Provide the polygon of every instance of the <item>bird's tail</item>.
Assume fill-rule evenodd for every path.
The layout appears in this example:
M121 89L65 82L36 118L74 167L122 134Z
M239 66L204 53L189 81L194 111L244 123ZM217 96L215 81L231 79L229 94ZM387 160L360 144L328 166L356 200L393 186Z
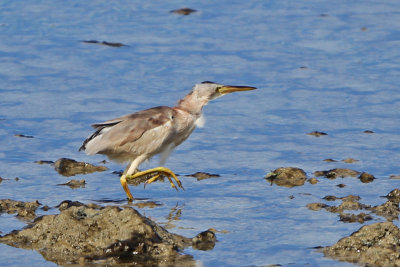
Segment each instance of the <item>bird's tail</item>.
M104 129L107 128L111 127L119 123L121 121L116 121L118 122L108 123L103 123L95 124L91 125L97 130L92 134L84 141L82 145L79 149L79 151L84 150L86 150L86 146L88 143L89 142L98 136L102 134Z

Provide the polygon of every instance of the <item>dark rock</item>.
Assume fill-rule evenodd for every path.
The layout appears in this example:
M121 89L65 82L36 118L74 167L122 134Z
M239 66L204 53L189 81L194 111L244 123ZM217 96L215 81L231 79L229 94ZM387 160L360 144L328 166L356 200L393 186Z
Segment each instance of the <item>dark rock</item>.
M189 14L193 13L198 11L190 8L182 8L180 9L172 10L169 12L182 15L191 15Z
M340 213L344 211L345 210L358 210L370 208L370 206L366 205L363 204L359 202L360 198L361 197L357 196L349 195L349 196L341 198L342 202L339 206L331 206L327 208L328 211L336 213Z
M364 172L362 172L359 177L360 181L364 183L368 183L373 181L375 178L374 176L368 173Z
M389 200L395 203L399 204L400 202L400 191L399 189L395 189L393 190L386 196L388 200Z
M72 159L64 158L59 158L54 164L55 170L60 174L64 176L73 176L77 174L84 174L91 173L99 171L99 172L103 171L108 170L108 168L104 166L95 166L91 164L83 162L78 162Z
M339 214L340 221L350 223L358 222L359 223L363 223L366 221L372 220L373 219L371 215L365 213L353 214L346 213L343 213Z
M217 178L221 176L217 174L212 174L204 172L196 172L196 173L188 175L184 175L188 177L193 177L197 178L198 181L205 179L213 178Z
M317 184L319 181L315 178L314 177L309 179L308 178L308 182L311 184Z
M335 200L339 199L341 198L332 195L328 195L322 198L327 201L337 201Z
M170 233L149 219L143 216L131 207L121 208L113 206L101 207L97 205L89 206L79 202L65 201L59 205L61 212L57 215L46 215L38 218L28 227L18 231L14 231L0 238L0 242L16 247L36 250L42 254L45 259L54 262L59 265L69 265L73 264L88 265L94 264L111 265L125 264L143 266L157 266L161 265L170 266L182 265L189 266L196 265L191 256L181 254L181 250L188 246L192 245L193 239L188 238ZM197 238L196 244L203 242L207 243L212 238L203 238L203 236L209 237L210 233L200 234L201 238Z
M329 207L329 206L323 203L310 203L306 205L308 209L309 208L311 210L316 211L321 210L321 209Z
M379 216L385 217L388 221L398 220L399 218L400 211L399 207L399 203L393 202L389 200L390 201L385 202L384 204L372 207L371 210L374 213Z
M324 136L328 134L323 132L317 131L312 131L314 132L307 133L307 135L311 135L317 137Z
M68 186L73 189L80 188L84 188L86 184L86 181L84 179L80 180L75 180L73 179L71 180L66 183L62 184L58 184L58 185L63 186Z
M0 201L0 213L7 213L12 214L17 213L17 216L24 219L29 220L33 220L36 216L36 209L42 204L37 201L27 202L17 201L9 199L3 199L1 200Z
M359 172L354 170L343 168L337 168L326 171L318 171L314 172L314 175L320 177L320 176L324 176L327 178L331 179L335 179L339 177L341 178L350 177L356 177L361 173Z
M351 164L352 163L354 163L360 161L352 158L348 158L341 161L343 161L343 162Z
M400 230L397 226L390 222L381 222L362 227L348 237L345 237L341 239L334 245L323 248L322 251L326 257L329 257L337 260L344 261L366 266L400 266Z
M102 42L95 40L84 40L80 42L90 44L96 44L108 46L113 47L119 47L128 46L122 43L116 42L112 42L102 41Z
M27 138L34 138L34 136L21 134L15 134L16 137Z
M34 163L43 165L44 164L50 164L51 165L55 163L53 161L45 160L37 160L39 161L35 161Z
M337 162L337 160L331 159L329 158L322 161L329 162Z
M265 178L266 179L272 183L274 183L279 186L291 187L304 185L305 182L307 178L306 174L302 169L294 167L283 167L276 169L267 175Z
M214 232L210 230L209 230L202 232L192 238L192 246L197 249L200 250L210 250L214 248L216 241L216 237Z

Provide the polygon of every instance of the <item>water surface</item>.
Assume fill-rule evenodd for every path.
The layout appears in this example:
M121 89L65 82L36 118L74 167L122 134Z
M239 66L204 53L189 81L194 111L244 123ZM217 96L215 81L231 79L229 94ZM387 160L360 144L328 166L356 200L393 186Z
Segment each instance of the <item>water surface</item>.
M118 176L111 173L126 167L111 162L106 164L110 171L73 177L86 180L86 187L74 190L58 185L71 179L60 175L50 166L34 164L38 160L56 160L62 157L99 164L105 158L101 156L88 156L77 151L82 142L91 133L90 124L158 105L173 105L188 92L194 83L209 80L227 84L256 86L259 90L229 95L214 101L204 109L207 122L204 128L196 130L190 138L173 153L166 165L180 175L189 174L199 171L220 174L219 178L198 181L194 178L181 177L186 191L171 190L168 183L155 183L145 188L141 186L132 188L134 196L163 204L154 208L139 208L141 213L169 227L171 232L192 236L211 227L223 232L217 234L218 242L212 251L185 250L204 266L299 265L351 265L326 259L311 247L330 245L358 229L361 225L339 223L337 215L322 211L317 212L306 209L306 204L319 201L326 195L345 196L351 194L360 195L365 204L376 205L385 201L381 197L400 185L398 181L389 179L391 174L399 174L400 122L399 70L400 8L398 1L338 1L334 2L308 1L250 1L184 2L97 1L85 2L43 1L1 1L0 13L0 176L7 179L0 184L0 197L24 201L38 200L45 205L54 206L67 199L88 203L110 201L115 205L126 205ZM377 178L373 183L363 184L358 179L330 180L321 178L319 184L290 188L271 185L263 178L269 171L284 166L301 167L311 178L314 171L343 167L369 172ZM1 265L18 266L24 264L50 266L38 253L0 245ZM1 214L0 229L3 234L26 225L11 215ZM82 39L122 43L127 45L119 48L83 43ZM187 6L199 11L188 16L172 14L170 10ZM328 158L340 160L350 157L360 160L353 164L323 162ZM316 138L305 134L316 130L326 132L327 136ZM158 165L155 158L141 167L148 168ZM30 135L35 138L20 138L14 134ZM364 130L371 130L375 134L364 134ZM347 184L344 188L336 187L340 183ZM375 216L375 222L384 220Z

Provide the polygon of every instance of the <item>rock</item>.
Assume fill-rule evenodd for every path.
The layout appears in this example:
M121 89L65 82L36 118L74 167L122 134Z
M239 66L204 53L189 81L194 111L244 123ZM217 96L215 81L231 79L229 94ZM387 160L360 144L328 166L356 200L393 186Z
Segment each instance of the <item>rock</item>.
M266 179L272 183L274 183L279 186L291 187L304 185L305 182L307 178L306 174L302 169L294 167L281 167L268 174L265 178Z
M86 184L86 181L84 179L80 180L77 180L73 179L71 180L66 183L62 184L58 184L58 185L63 186L68 186L73 189L80 188L84 188Z
M55 207L57 208L61 211L65 210L71 207L79 207L86 206L90 208L99 209L103 208L99 205L93 203L87 204L86 205L78 201L65 200Z
M317 137L324 136L328 134L323 132L317 131L312 131L314 132L307 133L307 135L311 135Z
M385 197L389 200L395 203L399 204L400 202L400 191L399 189L395 189L393 190Z
M171 10L170 13L173 13L183 15L191 15L189 14L193 13L198 11L190 8L180 8L182 9Z
M360 181L364 183L368 183L373 181L375 178L374 176L368 173L364 172L362 172L359 177Z
M369 211L371 208L371 206L363 204L359 202L360 198L359 196L350 195L342 198L331 195L329 195L322 198L327 201L333 201L340 200L343 202L337 206L329 205L322 203L313 203L307 204L307 207L312 210L317 211L323 209L332 213L339 213L339 220L343 222L351 223L356 222L363 223L374 218L369 214L363 212L356 214L348 213L344 213L344 211L352 211L365 210Z
M317 184L319 181L315 178L314 177L309 179L308 178L308 182L311 184Z
M193 177L197 178L198 181L205 179L213 178L217 178L221 176L217 174L212 174L204 172L196 172L196 173L188 175L184 175L188 177Z
M108 170L108 168L104 166L95 166L91 164L83 162L78 162L72 159L64 158L59 158L54 164L55 170L60 174L67 177L76 175L77 174L84 174L91 173L99 171L104 171Z
M311 210L316 211L317 211L327 207L329 206L323 203L310 203L305 206Z
M325 159L322 161L329 162L336 162L338 161L330 158L326 159Z
M102 42L95 40L84 40L80 42L83 42L81 43L92 44L97 44L107 46L120 48L118 47L128 46L122 43L116 42L100 41Z
M391 222L381 222L362 227L348 237L345 237L341 239L334 245L323 248L322 251L326 257L329 257L337 260L351 262L359 265L374 266L400 266L400 229Z
M13 136L24 138L34 138L34 136L21 134L16 134Z
M141 214L131 207L121 208L113 206L102 207L97 205L85 205L79 202L71 201L65 201L59 205L60 215L46 215L38 218L28 227L18 231L14 231L0 238L0 242L19 248L38 250L45 259L54 262L59 265L90 265L94 264L111 265L125 264L143 266L170 266L175 265L196 266L191 256L183 255L180 251L189 246L204 248L211 248L215 242L215 235L211 232L203 232L193 239L170 233L166 230Z
M210 228L209 230L199 233L199 234L192 238L192 246L197 249L200 250L210 250L214 248L216 241L216 237L213 231L212 232Z
M328 195L322 198L327 201L337 201L335 200L339 199L341 198L332 195Z
M17 213L17 216L24 219L29 220L36 218L36 210L41 204L36 200L37 201L27 202L17 201L9 199L3 199L1 200L0 201L0 213L7 213L12 214Z
M365 213L353 214L346 213L343 213L339 214L339 220L343 222L352 223L356 222L363 223L366 221L372 220L374 218L370 215Z
M388 221L398 220L399 218L400 211L399 207L399 203L393 202L389 200L390 201L385 202L384 204L372 207L371 210L374 213L379 216L385 217Z
M354 163L360 161L352 158L348 158L341 161L343 161L343 162L351 164L352 163Z
M37 160L39 161L35 161L34 163L42 165L44 164L48 164L51 165L55 163L53 161L45 160Z
M359 172L354 170L343 168L337 168L326 171L318 171L314 172L314 175L318 177L323 176L330 179L335 179L339 177L341 178L350 177L356 177L361 173Z
M361 197L357 196L349 195L349 196L341 198L342 202L339 206L330 206L325 209L327 210L334 213L340 213L346 210L356 210L367 209L371 207L367 205L365 205L359 202L360 198Z

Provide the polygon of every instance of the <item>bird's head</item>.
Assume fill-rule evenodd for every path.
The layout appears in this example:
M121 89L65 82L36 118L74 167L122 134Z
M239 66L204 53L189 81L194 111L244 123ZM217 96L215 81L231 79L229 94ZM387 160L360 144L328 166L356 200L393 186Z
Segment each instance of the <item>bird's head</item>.
M205 81L194 86L189 94L178 102L178 107L187 111L191 113L200 113L203 107L203 106L207 105L209 101L229 93L241 91L247 91L256 89L255 87L245 86L238 86L224 85L208 81Z
M200 100L208 101L212 100L229 93L241 91L247 91L256 89L255 87L245 86L238 86L224 85L208 81L204 81L204 82L197 84L193 87L192 92L193 96L199 99Z

